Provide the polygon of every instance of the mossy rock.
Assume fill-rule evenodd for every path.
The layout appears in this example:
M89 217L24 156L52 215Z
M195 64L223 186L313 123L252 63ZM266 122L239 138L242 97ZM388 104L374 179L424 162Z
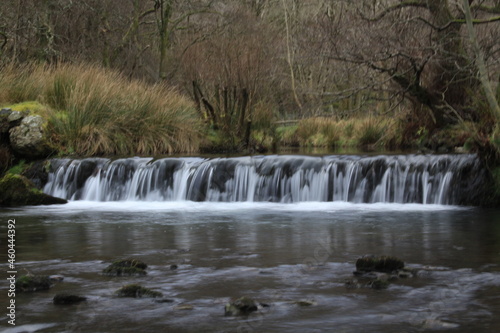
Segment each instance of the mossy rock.
M103 274L109 276L126 276L141 275L145 275L148 273L144 270L147 268L147 264L139 260L133 259L129 259L125 260L118 260L113 262L113 263L103 270Z
M57 305L66 305L77 304L87 300L87 298L82 296L67 294L56 294L53 299L53 303Z
M246 297L241 297L237 299L230 302L225 305L225 316L229 316L248 315L252 312L257 311L259 304L254 300L250 298Z
M24 275L16 279L16 292L32 292L44 290L48 290L53 285L49 276L35 275Z
M372 287L371 288L379 290L383 289L387 289L390 284L391 283L387 280L383 279L376 279L370 282L372 283L368 284Z
M404 268L404 262L396 257L384 256L377 257L373 256L366 256L359 258L356 262L356 267L357 271L362 272L373 272L371 271L390 273L397 270Z
M146 297L150 297L155 298L164 296L160 292L154 291L148 288L145 288L137 284L129 284L131 285L126 285L121 288L114 293L119 297L130 297L135 298Z
M6 174L0 181L0 206L12 206L37 205L41 205L64 204L68 202L66 200L48 195L39 190L25 177L21 175L11 174Z

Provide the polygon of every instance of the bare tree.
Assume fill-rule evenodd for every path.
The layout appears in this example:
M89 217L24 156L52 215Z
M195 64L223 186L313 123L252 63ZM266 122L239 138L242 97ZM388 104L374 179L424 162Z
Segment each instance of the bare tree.
M461 117L471 119L478 118L468 108L470 104L470 95L466 92L479 86L479 82L475 74L477 69L469 54L462 29L465 22L464 14L455 1L442 0L430 1L423 0L411 1L387 1L380 1L380 7L373 9L368 8L363 0L354 10L347 8L341 23L342 33L338 35L343 37L332 40L330 57L339 61L365 66L374 72L381 73L378 83L383 83L387 77L400 94L413 101L418 119L427 119L426 125L430 127L441 127ZM498 5L486 6L487 1L473 7L480 18L475 23L492 23L499 19L491 14L498 11ZM483 39L484 43L495 43L495 40Z

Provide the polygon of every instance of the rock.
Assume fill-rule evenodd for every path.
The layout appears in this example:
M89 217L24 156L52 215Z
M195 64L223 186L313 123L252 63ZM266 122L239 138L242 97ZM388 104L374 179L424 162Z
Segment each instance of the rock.
M178 267L179 266L175 264L171 264L173 265L170 265L170 270L176 270Z
M15 283L16 287L16 292L32 292L44 290L48 290L53 285L49 277L50 276L35 275L24 275L17 278Z
M248 315L252 312L257 311L259 307L259 303L250 298L246 297L242 297L230 302L225 305L225 316L229 316Z
M67 305L80 303L87 300L87 298L82 296L67 294L56 294L53 299L53 303L57 305Z
M50 161L44 160L39 160L41 161L36 161L29 164L22 173L22 175L28 178L34 184L36 188L41 189L45 186L48 181L49 175Z
M396 257L384 256L377 257L373 256L365 256L356 260L356 268L358 272L373 272L371 271L390 273L404 268L404 262Z
M147 268L147 264L139 260L133 259L129 259L125 260L121 260L115 261L102 271L104 275L113 276L126 276L141 275L145 275L148 273L144 270Z
M11 127L8 119L13 110L10 109L1 109L0 112L0 134L8 133L8 132Z
M193 310L194 308L194 306L189 304L180 304L182 305L175 306L174 309L177 310Z
M157 299L155 299L155 302L158 303L173 303L174 301L173 299L161 298Z
M137 284L129 284L131 285L126 285L121 288L114 293L119 297L131 297L135 298L144 297L152 297L154 298L163 296L162 293L151 290L152 289L145 288Z
M7 118L8 122L13 124L14 123L21 120L30 113L28 112L11 111L8 117Z
M44 127L45 121L41 116L37 115L33 116L27 116L23 118L19 126L14 127L9 130L10 136L9 136L12 149L19 155L32 159L48 157L54 151L49 144L44 134Z
M25 176L10 174L6 174L0 181L0 206L8 206L39 205L66 204L67 200L50 196L35 188L35 187Z
M4 174L8 169L12 166L13 158L11 150L9 146L5 144L0 144L0 175ZM0 136L0 142L3 142L2 138Z
M311 300L298 300L300 301L295 301L294 304L304 307L316 305L318 304L315 301Z
M57 282L62 282L64 279L64 277L60 275L52 275L50 276L49 277L50 281L54 283Z
M345 281L345 287L349 289L358 289L362 287L362 286L357 279L349 279Z
M382 289L387 289L389 285L390 284L388 280L376 279L370 282L372 283L369 283L369 286L371 286L371 288L379 290Z
M0 111L0 135L8 134L10 129L16 126L19 126L23 118L29 114L29 110L28 112L23 112L13 111L13 110L9 108L5 108L1 110Z

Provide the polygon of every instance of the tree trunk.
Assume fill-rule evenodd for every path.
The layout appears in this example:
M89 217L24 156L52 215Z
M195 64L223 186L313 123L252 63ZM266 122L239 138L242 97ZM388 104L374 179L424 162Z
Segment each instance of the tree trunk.
M168 64L168 50L170 47L170 25L169 25L172 14L172 8L173 0L160 0L159 4L160 12L159 26L160 48L159 71L159 78L163 80L167 78Z

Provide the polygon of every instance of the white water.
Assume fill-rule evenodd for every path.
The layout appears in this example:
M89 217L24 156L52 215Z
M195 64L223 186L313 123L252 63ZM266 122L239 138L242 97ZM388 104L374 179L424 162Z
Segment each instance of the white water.
M265 156L209 159L195 158L169 158L157 160L150 158L131 158L112 161L107 159L53 160L53 170L43 191L54 196L74 200L111 202L115 201L168 202L184 201L235 202L265 202L288 203L317 202L382 203L449 205L463 204L465 193L470 192L468 179L480 174L479 160L473 155L403 155L374 157L344 156L309 157L303 156Z
M273 213L286 212L322 212L326 213L343 212L354 213L352 214L367 212L411 212L463 210L470 209L462 206L430 204L425 205L419 204L380 203L368 204L361 204L345 202L305 202L285 204L281 203L255 202L204 202L182 201L161 202L155 201L144 202L138 201L120 201L104 202L80 200L81 201L71 201L67 204L63 205L54 205L43 207L44 211L52 213L74 213L91 211L96 212L128 212L132 213L149 212L196 212L208 214L214 212L218 213L225 212L238 212L242 213L247 212ZM25 213L30 214L34 211L41 209L38 205L31 207L26 207Z

